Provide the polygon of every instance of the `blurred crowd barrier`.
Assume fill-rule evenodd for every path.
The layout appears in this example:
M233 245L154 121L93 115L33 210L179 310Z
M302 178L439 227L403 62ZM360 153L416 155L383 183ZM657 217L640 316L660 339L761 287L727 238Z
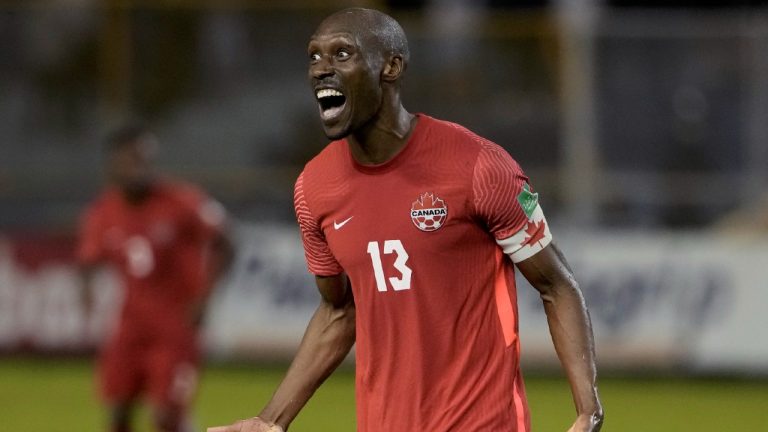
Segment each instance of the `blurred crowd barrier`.
M565 232L556 236L570 261L584 292L593 320L600 365L607 370L668 371L687 373L768 374L768 347L763 334L768 325L768 315L762 312L768 301L768 291L764 287L764 267L768 260L768 240L741 236L695 235L676 233L643 233ZM213 299L206 324L206 346L211 358L283 361L290 359L319 300L312 277L307 273L297 227L281 225L244 225L237 228L238 257L228 277L222 281ZM0 352L80 353L92 350L112 327L121 299L119 286L112 274L103 273L96 285L96 306L91 317L84 317L79 299L77 274L72 262L70 240L51 238L4 239L0 244ZM540 299L524 280L518 280L519 310L524 365L550 370L557 365Z

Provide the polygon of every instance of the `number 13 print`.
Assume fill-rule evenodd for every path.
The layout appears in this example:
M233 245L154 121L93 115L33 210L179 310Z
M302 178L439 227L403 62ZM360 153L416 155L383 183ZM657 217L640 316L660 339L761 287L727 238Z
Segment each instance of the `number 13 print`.
M388 277L389 282L395 291L407 290L410 289L412 270L406 264L409 257L400 240L385 240L383 246L383 253L386 254L396 253L396 258L393 267L400 272L401 277ZM388 290L381 259L380 246L378 241L372 241L368 243L367 251L371 258L378 292L385 292Z

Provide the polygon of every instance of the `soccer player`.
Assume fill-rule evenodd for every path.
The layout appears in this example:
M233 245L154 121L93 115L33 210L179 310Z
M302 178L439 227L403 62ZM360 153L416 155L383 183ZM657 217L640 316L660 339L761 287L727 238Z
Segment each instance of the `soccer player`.
M232 256L231 247L224 230L225 216L223 208L192 185L168 180L155 175L151 163L156 144L155 136L143 126L130 125L114 131L106 141L106 162L109 184L83 214L77 255L85 278L84 297L87 312L90 306L91 276L96 265L110 264L117 270L126 291L117 328L102 348L98 363L100 391L110 411L110 431L117 432L131 431L130 415L133 405L145 394L151 401L156 429L165 432L189 432L188 408L196 389L200 352L198 337L205 306L217 277L225 270Z
M284 431L308 400L356 343L357 429L365 432L530 431L530 419L519 362L520 354L514 273L519 270L541 294L555 347L570 382L577 415L569 431L599 431L604 416L597 392L592 330L584 300L565 259L555 245L537 196L517 163L502 148L456 124L409 112L401 105L400 84L410 56L404 30L393 18L372 9L347 9L323 20L308 44L309 74L325 133L333 141L306 166L295 185L295 205L310 272L314 273L322 298L286 376L258 417L207 430L214 432Z

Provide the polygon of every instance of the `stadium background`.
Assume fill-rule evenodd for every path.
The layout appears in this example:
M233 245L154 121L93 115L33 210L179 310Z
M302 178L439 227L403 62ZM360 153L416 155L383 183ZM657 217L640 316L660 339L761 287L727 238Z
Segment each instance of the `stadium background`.
M594 320L608 431L759 430L768 427L768 313L768 289L763 272L768 262L768 7L762 1L498 0L395 1L97 0L40 1L2 0L0 10L0 429L17 431L96 431L104 418L92 394L91 355L119 303L119 290L109 272L101 274L97 316L84 320L77 302L72 246L78 212L98 190L102 178L100 140L109 128L132 116L148 120L161 138L160 167L176 176L200 183L226 206L234 218L239 255L214 299L206 331L210 361L197 404L200 424L216 424L251 415L268 397L296 345L317 298L305 269L291 209L292 184L303 164L325 144L306 79L306 40L322 17L341 7L359 5L383 8L400 20L409 36L413 55L404 90L407 108L458 122L506 147L529 173L584 291ZM536 431L565 430L573 414L568 389L556 366L541 308L529 287L523 286L520 306L524 360ZM350 364L324 387L291 429L298 431L355 430Z

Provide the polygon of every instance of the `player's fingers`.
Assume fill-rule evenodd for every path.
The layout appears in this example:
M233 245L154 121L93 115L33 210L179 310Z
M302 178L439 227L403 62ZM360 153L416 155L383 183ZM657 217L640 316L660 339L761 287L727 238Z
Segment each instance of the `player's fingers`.
M231 426L220 426L216 427L211 427L207 428L206 432L235 432L235 428L233 430Z

